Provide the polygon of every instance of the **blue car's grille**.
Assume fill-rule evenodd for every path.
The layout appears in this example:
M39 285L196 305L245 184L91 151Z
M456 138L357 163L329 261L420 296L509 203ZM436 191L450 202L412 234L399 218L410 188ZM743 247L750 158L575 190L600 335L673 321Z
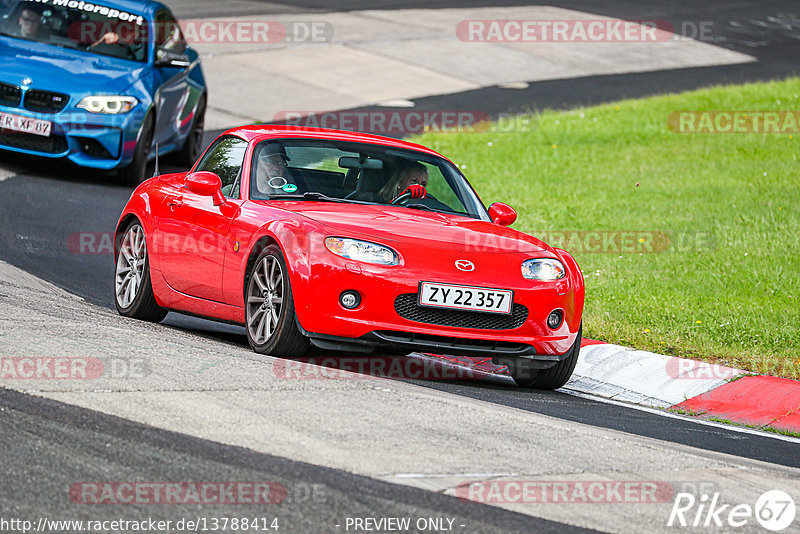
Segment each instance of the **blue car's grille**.
M15 86L3 83L0 83L0 105L11 107L18 107L21 100L21 89Z
M47 137L33 134L0 132L0 146L9 147L50 154L60 154L66 152L68 148L67 139L61 135L54 135Z
M37 90L30 90L25 94L24 105L26 109L37 112L54 113L61 111L66 105L70 98L66 95L52 92Z

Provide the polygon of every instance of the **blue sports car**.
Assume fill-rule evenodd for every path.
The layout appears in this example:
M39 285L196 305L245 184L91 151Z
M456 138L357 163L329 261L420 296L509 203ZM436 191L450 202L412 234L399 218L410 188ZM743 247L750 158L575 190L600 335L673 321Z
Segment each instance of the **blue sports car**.
M166 5L153 1L118 0L91 2L80 0L0 0L0 149L53 158L65 158L80 166L116 172L125 181L135 184L143 180L147 161L155 156L155 146L161 155L176 152L181 165L190 167L197 158L201 149L207 96L206 85L197 52L187 45L177 21Z

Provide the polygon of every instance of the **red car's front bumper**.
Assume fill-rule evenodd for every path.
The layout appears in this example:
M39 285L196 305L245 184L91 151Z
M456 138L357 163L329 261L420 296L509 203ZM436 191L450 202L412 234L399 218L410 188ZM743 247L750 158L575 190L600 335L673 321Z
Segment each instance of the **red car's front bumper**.
M417 258L403 250L401 266L386 267L353 262L324 251L325 257L307 266L307 273L294 273L292 282L296 312L301 329L320 347L359 350L381 346L433 352L481 355L518 355L553 362L569 351L577 336L583 305L583 283L572 258L564 258L570 276L554 282L543 282L523 279L520 270L521 261L536 255L493 254L476 257L477 268L472 273L455 270L454 260L465 257L463 253L443 251ZM514 308L511 315L423 308L417 305L417 293L420 281L514 290ZM349 290L358 292L362 301L356 309L349 310L340 305L340 294ZM553 330L547 326L547 317L554 310L562 310L565 320Z

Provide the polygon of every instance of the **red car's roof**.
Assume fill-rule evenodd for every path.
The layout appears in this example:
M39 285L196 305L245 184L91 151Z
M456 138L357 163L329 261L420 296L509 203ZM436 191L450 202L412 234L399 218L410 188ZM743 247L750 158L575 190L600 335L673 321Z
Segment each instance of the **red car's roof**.
M299 138L322 139L351 142L371 143L394 148L405 148L424 152L442 157L442 155L426 147L421 145L387 137L357 132L318 128L313 128L284 125L262 124L264 125L255 125L241 126L229 129L224 134L235 134L245 139L249 142L273 138Z

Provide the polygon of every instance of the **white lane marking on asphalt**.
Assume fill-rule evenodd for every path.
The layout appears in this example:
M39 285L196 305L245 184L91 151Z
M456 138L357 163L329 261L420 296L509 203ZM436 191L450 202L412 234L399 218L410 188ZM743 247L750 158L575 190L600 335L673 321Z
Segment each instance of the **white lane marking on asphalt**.
M780 434L737 426L724 424L700 419L691 419L684 416L653 408L614 400L568 389L566 387L558 390L564 393L579 397L597 401L618 406L626 407L669 418L678 419L697 424L736 432L764 437L794 443L800 444L800 438L793 437Z
M19 174L23 172L21 169L12 169L0 168L0 183Z

